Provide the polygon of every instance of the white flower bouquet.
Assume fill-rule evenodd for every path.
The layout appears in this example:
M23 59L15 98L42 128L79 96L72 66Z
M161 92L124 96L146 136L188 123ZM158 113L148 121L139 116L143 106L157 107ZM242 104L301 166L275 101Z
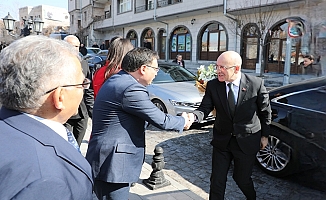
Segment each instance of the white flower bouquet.
M206 85L208 81L213 79L217 77L216 68L214 64L210 64L206 69L204 65L202 65L200 66L197 71L196 82L196 86L200 92L204 93L206 89Z

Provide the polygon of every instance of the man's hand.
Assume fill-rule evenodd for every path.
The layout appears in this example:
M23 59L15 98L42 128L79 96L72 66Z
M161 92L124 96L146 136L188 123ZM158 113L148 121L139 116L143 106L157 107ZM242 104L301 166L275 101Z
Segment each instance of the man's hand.
M187 130L188 130L194 121L194 115L191 113L187 114L186 112L183 112L181 116L184 117L185 121L185 124L184 129Z
M263 149L267 146L268 142L268 137L262 136L261 139L261 149Z

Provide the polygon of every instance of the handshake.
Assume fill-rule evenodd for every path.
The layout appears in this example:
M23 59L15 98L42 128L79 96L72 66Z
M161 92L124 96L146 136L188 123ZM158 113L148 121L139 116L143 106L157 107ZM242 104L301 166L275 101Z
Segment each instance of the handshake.
M195 115L193 113L189 113L183 112L181 115L185 120L184 130L188 130L195 120Z

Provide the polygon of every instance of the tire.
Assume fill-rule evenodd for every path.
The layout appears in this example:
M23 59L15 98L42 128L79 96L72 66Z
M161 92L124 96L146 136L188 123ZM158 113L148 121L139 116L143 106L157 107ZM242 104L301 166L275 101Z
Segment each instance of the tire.
M266 173L273 176L278 177L283 177L289 175L293 173L294 162L293 155L293 150L288 144L283 141L280 140L277 136L271 135L270 135L268 139L268 143L265 149L261 150L257 153L256 158L258 162L259 167Z
M155 99L152 101L154 105L162 111L162 112L167 113L167 111L166 107L162 101Z

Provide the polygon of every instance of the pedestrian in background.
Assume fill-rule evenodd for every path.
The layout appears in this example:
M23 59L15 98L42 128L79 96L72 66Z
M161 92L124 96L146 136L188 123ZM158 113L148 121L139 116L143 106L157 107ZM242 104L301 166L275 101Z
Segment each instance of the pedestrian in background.
M98 44L95 42L94 42L92 46L94 48L99 48Z
M0 52L0 101L3 105L0 112L0 199L71 199L88 200L92 199L92 177L90 165L80 153L73 137L62 124L66 122L71 116L77 113L78 106L83 96L83 88L88 85L82 72L78 53L71 45L66 42L42 36L29 36L17 40Z
M95 99L97 94L104 82L114 74L118 73L121 69L121 65L123 58L127 52L134 48L129 39L124 39L120 37L115 37L111 39L111 40L105 65L96 71L93 78L94 97Z
M314 56L312 55L307 55L305 56L304 57L302 70L302 74L307 75L314 75L318 77L322 75L322 72L320 60L321 57L320 56L315 60Z
M107 50L107 48L105 43L104 40L100 46L100 49L103 50Z
M85 46L83 45L85 44L80 44L79 52L84 56L88 55L87 54L87 50Z
M78 145L80 146L85 135L88 123L88 117L92 118L93 107L94 101L94 93L92 87L85 89L84 92L83 98L79 105L78 109L78 113L70 118L69 119L65 124L66 127L73 133L75 138L76 138ZM80 42L78 38L76 36L72 35L68 35L63 39L67 42L73 46L74 46L77 53L80 46ZM84 76L90 80L91 76L88 64L86 60L81 59L81 64Z
M189 128L193 120L188 118L187 113L182 113L182 116L172 116L161 111L151 102L146 86L150 84L156 75L159 69L157 61L158 57L157 53L147 48L141 47L129 51L124 57L121 66L122 70L108 79L103 85L97 96L94 107L93 127L91 137L87 151L86 158L91 164L95 181L94 190L99 199L123 200L127 200L129 195L130 184L138 180L144 160L145 150L145 127L147 127L147 122L159 128L169 130L175 130L181 133L184 128Z
M211 200L224 200L227 176L232 159L234 163L233 178L248 200L252 200L256 199L256 193L251 176L257 153L260 148L264 149L268 142L268 138L270 130L271 116L271 110L269 96L262 79L249 75L241 73L242 58L237 52L231 51L226 51L219 56L216 63L217 69L217 78L208 82L205 94L199 108L194 111L194 118L200 122L207 117L210 112L215 108L217 113L213 129L213 138L210 144L213 146L212 169L209 198Z
M182 55L177 55L175 60L172 61L175 63L176 63L181 66L185 68L185 64L183 58L182 60Z

